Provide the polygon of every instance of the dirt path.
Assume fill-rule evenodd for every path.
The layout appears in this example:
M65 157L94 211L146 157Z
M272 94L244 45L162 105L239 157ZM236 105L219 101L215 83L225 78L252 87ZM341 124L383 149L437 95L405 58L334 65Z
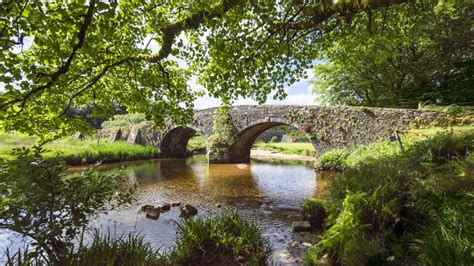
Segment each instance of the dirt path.
M273 153L269 151L265 150L257 149L252 149L251 152L251 158L262 159L281 159L296 160L311 161L315 161L315 158L311 156L297 155L293 155L278 153Z

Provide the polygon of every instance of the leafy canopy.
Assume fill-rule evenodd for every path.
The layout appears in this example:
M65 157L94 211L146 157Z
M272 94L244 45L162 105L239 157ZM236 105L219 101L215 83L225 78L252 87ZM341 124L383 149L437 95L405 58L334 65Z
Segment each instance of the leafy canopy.
M397 107L416 107L418 103L429 102L443 105L456 104L465 105L474 104L474 79L472 75L474 66L474 51L472 47L474 19L473 21L474 4L460 0L454 1L425 2L423 7L408 5L395 6L389 9L380 9L354 16L351 23L340 25L337 29L326 35L319 56L325 63L315 66L314 92L324 101L333 104Z
M270 92L276 91L275 98L285 97L283 85L293 83L304 76L319 48L315 44L341 23L348 20L355 14L378 8L385 8L411 1L397 0L329 1L224 0L172 1L161 0L139 1L24 1L6 1L0 2L0 72L4 73L0 78L3 88L0 98L0 126L8 130L13 129L45 137L55 137L89 126L80 119L66 114L71 106L93 106L95 116L111 116L115 105L125 106L129 112L142 112L162 126L168 116L172 122L182 124L191 121L194 98L205 93L222 98L226 104L240 96L253 98L263 103ZM207 89L199 91L189 87L189 81L194 77Z

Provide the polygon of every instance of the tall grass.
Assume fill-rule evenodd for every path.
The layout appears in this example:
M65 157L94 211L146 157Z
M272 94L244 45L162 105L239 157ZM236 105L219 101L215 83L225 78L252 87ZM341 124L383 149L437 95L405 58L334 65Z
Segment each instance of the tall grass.
M52 149L47 155L53 156L53 154L58 153L63 157L68 165L93 164L99 161L106 163L154 158L159 155L159 150L154 147L134 144L128 144L125 142L115 142L98 144L93 141L79 141L76 143L70 143L63 145L49 145L45 148Z
M189 220L178 226L178 238L176 247L168 256L169 262L173 265L238 265L242 264L253 265L266 265L269 261L272 250L270 245L267 240L262 237L262 232L255 222L245 220L236 214L232 213L212 218L198 218L194 220Z
M62 139L53 141L45 145L46 150L45 157L52 157L59 156L63 157L67 164L73 165L88 164L93 164L99 161L106 163L124 161L146 159L158 157L159 151L156 147L128 144L125 142L116 142L98 141L89 139L83 140L74 139L70 137ZM31 146L35 144L37 138L33 136L28 136L15 133L2 133L0 136L0 158L9 159L12 149L27 146Z

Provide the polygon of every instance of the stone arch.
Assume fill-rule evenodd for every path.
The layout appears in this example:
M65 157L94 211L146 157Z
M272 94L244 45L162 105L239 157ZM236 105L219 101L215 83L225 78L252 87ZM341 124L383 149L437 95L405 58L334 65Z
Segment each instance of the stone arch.
M275 119L275 118L271 120L267 119L258 120L254 122L250 125L241 130L237 134L237 139L235 144L231 148L229 152L229 161L235 163L250 163L250 151L253 145L260 134L269 129L278 126L284 125L291 126L301 131L299 125L291 123L284 119ZM315 149L316 150L315 142L310 141ZM308 137L308 140L310 140L306 132L302 132Z
M176 126L165 132L159 145L160 152L164 157L177 158L184 158L187 156L186 147L189 140L192 137L199 131L195 128L187 127Z

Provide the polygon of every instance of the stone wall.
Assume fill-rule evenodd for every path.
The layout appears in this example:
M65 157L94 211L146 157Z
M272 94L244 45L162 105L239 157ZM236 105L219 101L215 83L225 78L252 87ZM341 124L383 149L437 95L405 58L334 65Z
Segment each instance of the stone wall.
M346 107L298 106L287 106L281 105L265 106L246 105L248 106L234 106L228 111L237 133L235 144L230 148L226 158L217 158L210 156L213 162L248 162L250 158L250 149L259 135L270 128L281 125L291 125L305 133L319 154L331 148L348 148L362 144L366 144L389 137L396 130L403 133L410 128L417 128L447 125L453 118L448 114L440 112L406 109ZM120 138L117 137L117 130L107 129L97 134L109 139L125 139L130 143L136 143L144 145L150 145L160 148L164 156L181 157L185 156L187 142L195 133L207 136L212 134L213 123L212 119L215 108L195 111L194 122L186 127L171 126L164 130L159 130L149 121L143 122L130 128L121 128ZM474 125L474 120L462 122ZM213 154L213 147L208 147L208 152Z

